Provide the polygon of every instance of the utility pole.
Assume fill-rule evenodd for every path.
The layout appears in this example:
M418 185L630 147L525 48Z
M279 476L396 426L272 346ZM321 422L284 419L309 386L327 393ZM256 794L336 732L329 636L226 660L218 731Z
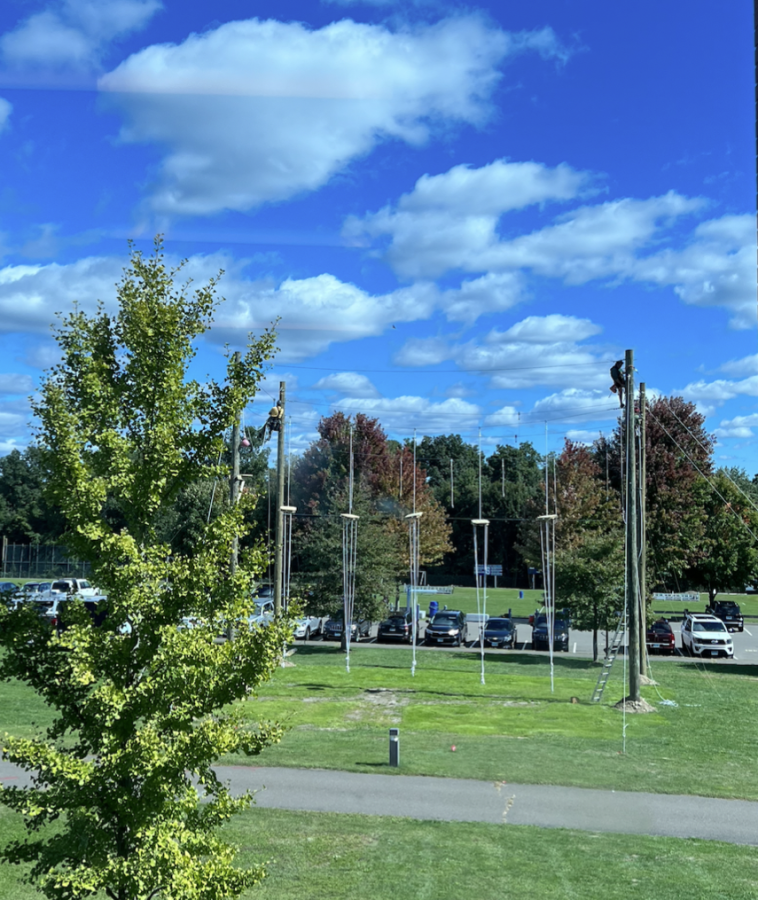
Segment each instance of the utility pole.
M646 644L647 624L646 615L647 595L646 572L646 384L641 382L639 388L639 458L640 462L639 481L639 564L640 598L639 608L640 622L640 671L642 675L647 676L647 651Z
M284 514L282 508L284 504L285 478L285 399L286 385L282 380L279 387L279 400L278 405L280 409L277 454L277 479L276 512L275 553L274 594L274 601L275 615L277 619L281 617L282 609L283 542L284 532Z
M627 465L626 481L626 605L629 627L629 667L630 679L628 700L632 702L640 701L640 636L639 597L640 591L639 572L637 515L637 470L635 441L634 380L634 350L627 350L625 358L626 389L625 428L625 453Z

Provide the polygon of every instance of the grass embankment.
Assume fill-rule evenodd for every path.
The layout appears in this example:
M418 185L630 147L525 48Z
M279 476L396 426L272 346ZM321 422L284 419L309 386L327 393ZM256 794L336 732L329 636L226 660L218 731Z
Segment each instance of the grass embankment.
M527 617L542 605L542 591L536 591L488 587L487 592L487 613L492 616L506 613L510 607L515 617ZM452 595L419 595L419 605L424 609L428 609L428 600L437 600L440 610L445 604L451 609L459 609L466 613L477 613L476 589L472 587L455 587ZM676 601L652 601L652 611L657 615L680 617L685 607L693 612L703 612L708 603L708 594L701 594L699 602L687 603ZM719 599L729 598L734 600L740 605L743 615L758 617L758 595L719 595ZM484 600L480 590L480 603ZM401 606L406 602L401 596ZM519 598L519 593L523 593L523 598Z
M267 861L268 877L243 897L278 900L387 900L413 900L444 897L448 900L468 900L472 891L485 898L624 900L630 895L661 900L707 897L717 900L754 900L758 886L758 859L755 848L703 841L592 833L518 826L459 823L420 822L406 819L254 809L234 819L225 829L226 837L239 846L238 864L244 866ZM19 881L19 868L0 866L0 900L32 900L40 895ZM20 817L0 808L0 845L21 834Z
M662 696L679 706L663 706L654 687L643 688L643 695L658 707L654 714L627 716L626 753L622 754L622 715L611 707L622 695L623 660L618 660L601 705L588 702L600 668L589 661L556 657L555 693L551 693L547 657L516 653L486 655L486 685L480 685L479 654L419 649L415 678L410 675L410 650L355 646L351 654L351 672L346 674L343 654L335 645L299 646L292 667L280 669L256 699L245 703L250 722L277 718L290 728L282 743L251 761L259 764L399 773L388 768L388 727L401 727L401 774L421 774L503 781L758 799L758 787L750 760L754 759L758 667L668 662L654 667ZM0 716L0 731L31 736L49 720L49 711L23 685L4 685ZM249 765L247 757L230 757L224 761Z

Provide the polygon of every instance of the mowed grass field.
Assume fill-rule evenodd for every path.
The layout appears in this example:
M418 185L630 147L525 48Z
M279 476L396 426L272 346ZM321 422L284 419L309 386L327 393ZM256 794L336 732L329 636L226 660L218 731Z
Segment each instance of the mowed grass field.
M238 866L266 863L267 879L243 895L246 900L420 900L468 900L473 891L480 897L512 900L628 900L629 896L662 900L688 900L707 897L711 900L754 900L758 886L758 857L754 847L734 846L716 842L595 833L518 826L414 821L405 819L253 809L234 819L225 829L225 836L239 847ZM0 866L0 900L32 900L41 896L21 881L18 867ZM0 807L0 845L22 834L19 818Z
M346 672L344 655L336 644L298 645L289 665L278 670L272 681L262 686L258 697L243 703L248 721L278 720L289 728L283 742L253 759L229 756L224 762L445 776L501 781L758 799L754 765L758 694L758 667L669 661L652 665L660 685L643 688L643 695L657 708L655 713L624 716L612 707L623 695L623 659L618 659L601 704L589 702L600 667L586 660L556 657L555 692L551 692L548 658L530 653L485 654L485 685L480 684L480 659L477 653L419 648L415 678L410 674L411 650L362 645L352 646L350 673ZM4 685L0 710L0 731L32 736L50 720L49 712L24 685ZM400 727L401 769L388 768L388 727Z

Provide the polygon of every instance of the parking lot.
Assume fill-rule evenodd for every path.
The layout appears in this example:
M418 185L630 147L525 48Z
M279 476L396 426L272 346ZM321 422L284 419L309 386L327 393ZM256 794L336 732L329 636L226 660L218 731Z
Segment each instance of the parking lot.
M735 649L734 660L720 659L707 661L728 665L733 663L758 665L758 622L746 622L744 632L732 633ZM572 630L570 631L569 654L581 658L592 658L592 632ZM652 654L653 665L673 659L696 662L700 660L681 655L680 623L671 621L676 640L676 654ZM526 620L516 618L518 638L517 651L539 652L532 650L532 629ZM469 633L465 647L433 646L442 652L461 651L479 652L478 629L473 634ZM402 642L377 644L376 637L378 625L374 624L371 628L369 640L362 639L359 645L381 648L391 646L410 647ZM605 649L605 632L600 632L598 636L599 658L603 658ZM419 646L427 646L424 642L425 623L422 622L419 629ZM506 654L513 651L488 647L486 652L496 654ZM322 641L321 635L311 640Z

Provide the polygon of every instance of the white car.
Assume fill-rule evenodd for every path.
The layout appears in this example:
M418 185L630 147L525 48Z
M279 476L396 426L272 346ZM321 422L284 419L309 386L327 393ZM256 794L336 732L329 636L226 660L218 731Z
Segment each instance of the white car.
M313 636L321 633L322 627L322 621L321 617L315 616L303 616L295 619L295 625L293 634L295 638L300 638L307 641Z
M719 657L734 658L734 647L733 640L723 621L711 615L685 612L681 628L682 652L702 657Z

